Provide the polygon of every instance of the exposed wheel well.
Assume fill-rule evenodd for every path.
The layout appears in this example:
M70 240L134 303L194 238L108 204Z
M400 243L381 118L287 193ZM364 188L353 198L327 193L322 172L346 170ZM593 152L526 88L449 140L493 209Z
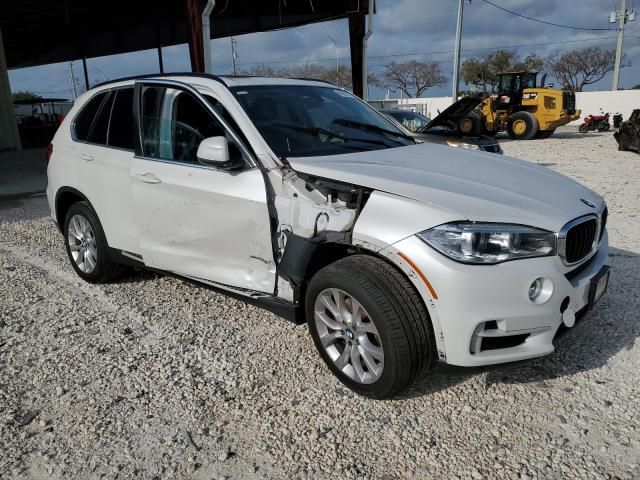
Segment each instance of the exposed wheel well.
M370 250L350 245L335 243L320 244L313 254L307 265L304 277L305 279L299 290L299 301L303 309L307 285L313 276L323 268L343 258L353 255L367 255L382 260L408 279L411 286L426 309L424 301L411 280L404 271L386 257Z
M76 190L71 188L61 188L56 196L55 208L56 218L59 230L62 231L64 227L64 224L67 212L72 205L78 202L87 200L86 197Z

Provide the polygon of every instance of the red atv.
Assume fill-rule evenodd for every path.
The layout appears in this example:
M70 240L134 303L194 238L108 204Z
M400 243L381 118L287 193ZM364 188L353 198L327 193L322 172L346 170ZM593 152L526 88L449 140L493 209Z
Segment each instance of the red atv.
M608 131L610 127L609 119L611 114L607 113L599 115L590 115L584 118L584 123L580 125L579 130L580 133L586 133L590 131L596 130L599 132L604 131Z

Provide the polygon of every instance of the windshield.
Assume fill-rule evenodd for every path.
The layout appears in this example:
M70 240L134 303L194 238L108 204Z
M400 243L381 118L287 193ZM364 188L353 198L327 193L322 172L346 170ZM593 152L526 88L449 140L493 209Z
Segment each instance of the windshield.
M388 110L384 112L387 113L393 117L397 120L406 128L412 132L418 132L425 128L429 124L431 120L423 115L415 112L398 110Z
M272 150L280 157L320 156L397 147L411 144L415 142L403 133L371 107L349 93L337 88L305 85L263 85L255 86L234 87L230 89Z

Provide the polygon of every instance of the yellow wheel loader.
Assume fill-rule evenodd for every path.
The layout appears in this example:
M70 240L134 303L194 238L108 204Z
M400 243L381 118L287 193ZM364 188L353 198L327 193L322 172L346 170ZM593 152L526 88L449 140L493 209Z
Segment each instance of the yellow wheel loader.
M534 72L517 71L500 73L497 96L488 97L472 112L460 121L459 128L464 134L485 134L492 135L505 130L511 138L525 140L550 137L557 128L580 118L582 112L576 109L575 93L544 87L546 75L543 75L539 86L537 80L538 74Z

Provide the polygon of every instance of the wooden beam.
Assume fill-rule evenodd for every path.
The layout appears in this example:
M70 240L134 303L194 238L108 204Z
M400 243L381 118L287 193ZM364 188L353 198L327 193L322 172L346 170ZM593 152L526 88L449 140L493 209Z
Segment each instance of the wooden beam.
M185 0L187 35L192 72L197 72L201 73L205 71L204 60L204 54L202 40L202 12L204 8L204 2L201 0Z

